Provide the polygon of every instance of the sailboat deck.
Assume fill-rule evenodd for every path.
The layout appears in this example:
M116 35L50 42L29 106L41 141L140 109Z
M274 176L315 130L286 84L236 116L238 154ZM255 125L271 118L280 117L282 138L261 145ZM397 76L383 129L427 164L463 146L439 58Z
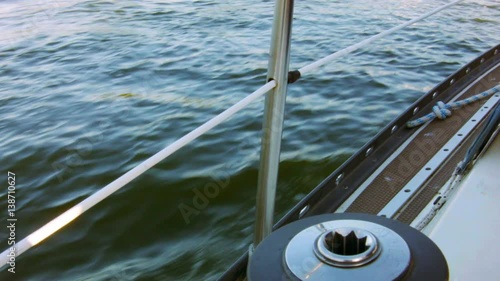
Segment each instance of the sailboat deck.
M411 141L403 148L395 152L388 162L382 165L386 167L370 182L365 182L365 188L352 202L348 207L344 207L345 212L353 212L379 214L388 203L411 181L421 169L427 169L426 164L441 150L448 150L445 145L452 136L456 135L464 124L479 110L488 110L483 106L488 99L484 99L454 111L453 115L444 120L435 120L424 125L422 129L415 129L415 134L410 137ZM473 132L459 144L440 167L433 172L430 178L421 186L415 194L394 217L399 221L410 224L449 179L458 163L462 160L475 137L479 132L483 122L480 122ZM457 99L463 99L475 95L491 88L500 82L500 65L496 65L491 71L470 85ZM421 113L428 113L432 104L423 109Z
M500 99L499 92L455 111L445 120L435 120L413 129L406 128L406 122L423 116L432 111L432 107L439 101L446 103L465 99L496 86L500 81L500 45L497 45L457 71L418 100L397 118L390 123L308 194L274 225L273 230L306 217L335 212L351 212L375 214L388 217L413 225L423 210L427 209L438 193L450 178L457 165L465 156L471 144L482 129L491 109ZM243 280L248 257L248 252L241 256L218 280Z

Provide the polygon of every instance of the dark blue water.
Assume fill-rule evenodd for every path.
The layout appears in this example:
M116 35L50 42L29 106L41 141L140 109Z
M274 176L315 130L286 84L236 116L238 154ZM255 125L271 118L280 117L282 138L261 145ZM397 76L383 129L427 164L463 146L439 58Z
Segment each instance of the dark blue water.
M18 0L0 2L0 150L1 160L0 221L7 226L7 171L16 173L16 240L20 240L178 138L244 97L265 82L274 1L79 1ZM17 258L15 276L2 267L1 280L213 280L247 249L252 237L263 103L262 98L228 121L170 157L89 211L46 241ZM461 66L500 41L500 4L496 1L467 1L323 68L291 86L289 90L275 216L280 217L365 142L421 95ZM296 1L291 59L292 69L299 67L433 9L448 1L338 1ZM7 248L7 229L0 225L0 251ZM195 205L196 193L212 191L206 203ZM183 217L182 208L195 211Z

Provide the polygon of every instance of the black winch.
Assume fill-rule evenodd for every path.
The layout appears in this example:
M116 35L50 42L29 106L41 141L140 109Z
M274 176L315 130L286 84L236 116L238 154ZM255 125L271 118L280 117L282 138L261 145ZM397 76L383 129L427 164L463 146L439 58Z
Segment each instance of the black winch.
M409 226L394 220L367 214L345 213L341 214L327 214L305 218L286 225L269 235L255 250L249 261L248 272L247 276L249 281L262 281L301 280L316 281L333 280L337 281L354 280L386 281L391 280L418 280L441 281L448 280L448 266L444 256L436 244L425 235Z

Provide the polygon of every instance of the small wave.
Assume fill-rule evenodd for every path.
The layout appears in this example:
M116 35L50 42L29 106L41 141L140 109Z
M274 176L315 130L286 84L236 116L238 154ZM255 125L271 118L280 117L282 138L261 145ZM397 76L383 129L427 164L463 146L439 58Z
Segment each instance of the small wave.
M497 21L491 20L492 19L480 18L474 18L473 21L479 23L497 23Z

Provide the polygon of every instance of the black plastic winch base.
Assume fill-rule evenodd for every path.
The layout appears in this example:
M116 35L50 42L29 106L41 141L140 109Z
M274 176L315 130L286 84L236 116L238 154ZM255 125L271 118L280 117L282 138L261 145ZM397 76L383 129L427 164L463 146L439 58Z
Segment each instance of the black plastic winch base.
M372 222L386 227L394 231L405 240L410 250L411 256L411 262L406 274L396 280L415 281L444 281L449 279L449 272L446 260L442 252L432 240L422 233L407 225L391 219L374 215L354 213L341 213L337 214L327 214L309 217L294 222L284 226L272 233L257 247L249 261L249 265L247 275L248 281L268 281L299 280L290 273L286 268L284 260L284 253L288 244L296 234L309 227L320 223L337 220L356 220ZM367 276L367 280L383 280L383 277ZM335 280L335 276L331 276L330 280Z

